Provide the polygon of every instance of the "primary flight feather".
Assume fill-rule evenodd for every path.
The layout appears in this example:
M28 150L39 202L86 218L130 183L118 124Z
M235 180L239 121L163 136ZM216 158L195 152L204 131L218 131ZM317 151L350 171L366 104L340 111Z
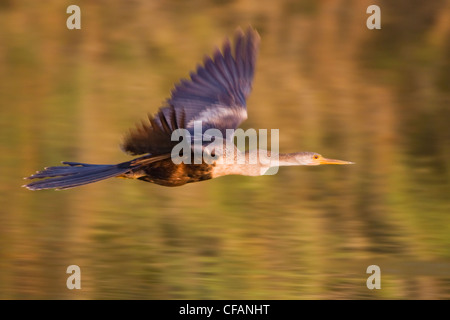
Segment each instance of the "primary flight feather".
M178 142L172 140L172 133L182 128L195 137L195 123L201 123L202 135L209 129L217 129L225 138L227 129L236 129L247 117L246 100L251 91L260 39L259 34L250 26L245 32L239 29L235 33L233 47L228 39L223 43L222 50L216 49L211 57L205 57L202 64L197 66L196 70L190 73L190 79L183 79L175 86L165 104L155 116L149 116L149 120L138 125L127 134L121 148L129 154L142 156L129 161L112 165L102 165L73 162L63 162L64 166L48 167L25 179L40 179L23 186L31 190L52 189L65 189L80 186L113 177L121 177L146 181L165 186L177 186L227 175L235 174L251 176L263 175L272 166L339 164L348 164L352 162L324 158L319 154L311 152L301 152L277 155L269 160L252 163L248 160L259 150L243 152L223 139L225 151L217 157L225 157L231 153L235 162L219 161L202 161L198 163L175 163L171 157L171 152Z

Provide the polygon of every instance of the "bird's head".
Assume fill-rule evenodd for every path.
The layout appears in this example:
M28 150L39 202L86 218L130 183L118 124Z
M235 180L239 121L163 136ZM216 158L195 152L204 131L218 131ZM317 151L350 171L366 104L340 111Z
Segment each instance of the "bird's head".
M311 166L329 164L337 164L341 165L348 164L354 164L354 162L326 158L319 154L314 152L300 152L295 155L295 158L298 162L298 164Z

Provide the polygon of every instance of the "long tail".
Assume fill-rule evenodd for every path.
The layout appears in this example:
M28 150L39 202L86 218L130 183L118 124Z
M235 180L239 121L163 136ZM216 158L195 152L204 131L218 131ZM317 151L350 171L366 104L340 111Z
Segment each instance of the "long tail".
M25 179L50 178L32 182L23 186L31 190L52 189L56 189L60 190L79 186L95 182L120 175L128 171L133 167L132 163L133 161L126 162L114 165L98 165L73 162L61 162L64 164L69 166L60 166L48 167Z

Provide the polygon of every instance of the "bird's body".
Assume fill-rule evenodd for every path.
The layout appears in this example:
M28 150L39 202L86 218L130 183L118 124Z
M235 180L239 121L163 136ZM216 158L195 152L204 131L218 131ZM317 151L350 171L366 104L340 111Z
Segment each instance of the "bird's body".
M258 150L242 152L233 144L233 137L226 134L229 129L236 129L247 117L246 100L251 90L260 37L254 29L248 28L245 33L240 30L236 32L234 49L227 39L221 51L216 50L211 58L206 56L202 65L198 66L195 72L190 73L190 80L183 79L176 86L166 104L155 116L149 116L149 123L144 123L129 132L122 145L123 150L133 155L142 155L130 161L114 165L96 165L73 162L63 162L66 166L48 167L26 179L45 178L25 185L30 190L51 189L66 189L114 177L136 179L164 186L179 186L189 183L212 179L226 175L238 175L255 176L262 175L271 167L295 165L342 164L352 163L346 161L327 159L316 153L304 152L285 154L272 154ZM198 153L212 156L214 158L201 158L199 162L175 161L172 152L178 142L173 139L173 134L181 129L192 137L190 153L193 158L198 157ZM208 129L215 130L224 137L221 141L217 136L214 141L224 148L215 155L216 149L208 149ZM197 123L201 124L200 147L193 141L199 137L195 132Z
M136 179L164 186L174 187L183 185L190 183L212 179L213 177L214 164L208 164L204 162L200 164L184 164L186 163L175 164L170 157L169 158L146 165L138 167L123 174L119 177Z

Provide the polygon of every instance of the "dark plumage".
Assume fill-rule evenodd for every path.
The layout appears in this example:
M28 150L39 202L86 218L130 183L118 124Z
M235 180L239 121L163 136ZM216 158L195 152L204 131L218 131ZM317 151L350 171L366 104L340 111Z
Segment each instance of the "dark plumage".
M153 183L164 186L180 186L189 183L212 179L212 170L215 165L209 165L204 163L200 164L190 164L188 165L183 163L179 164L174 164L170 158L161 161L155 162L149 165L143 166L135 173L131 172L137 179ZM128 178L128 173L123 176Z
M133 155L147 154L134 160L115 165L96 165L67 162L63 162L66 166L48 167L26 179L48 178L49 179L35 181L25 185L28 189L35 190L52 188L63 189L74 187L113 177L121 177L134 178L166 186L178 186L183 184L212 178L212 166L205 163L188 165L182 163L178 165L174 164L170 158L171 149L179 142L171 140L171 135L174 130L181 128L193 131L193 121L202 120L204 130L215 127L225 133L225 129L235 129L246 117L246 99L251 90L259 41L259 36L254 29L248 28L245 33L239 29L235 35L234 51L227 39L223 45L222 52L216 49L212 57L205 57L202 65L198 66L195 72L190 73L190 80L183 79L175 87L165 105L155 116L149 116L149 122L143 123L130 131L121 146L124 151Z
M172 142L169 138L175 129L184 128L192 132L193 128L192 122L196 120L203 120L202 126L204 130L215 128L221 130L225 136L225 129L235 129L247 118L246 105L246 99L251 91L259 42L259 36L255 30L248 28L245 35L240 29L236 32L234 54L228 39L224 43L222 52L216 49L212 57L205 57L202 65L198 66L195 72L190 72L190 80L182 79L172 91L171 96L166 102L166 106L160 109L154 117L149 117L149 123L143 124L130 132L123 144L123 150L134 155L149 153L154 154L169 153L177 142ZM214 118L210 115L219 115Z
M234 49L226 39L221 52L217 48L212 57L206 57L201 65L190 75L190 79L181 80L175 87L165 105L154 117L149 116L149 122L143 123L130 131L123 142L122 149L133 155L144 155L133 160L115 165L96 165L71 162L63 162L66 166L48 167L26 179L44 179L29 183L24 186L31 190L50 189L65 189L90 183L113 177L121 177L141 180L165 186L177 186L227 175L235 174L251 176L263 175L271 167L298 165L341 164L350 164L350 162L325 158L316 153L304 152L285 154L277 154L271 153L270 157L263 158L257 149L243 153L234 146L232 137L227 134L227 129L236 129L247 117L246 100L251 91L260 37L254 29L248 28L245 33L239 30L235 34ZM178 129L185 129L190 139L187 153L197 154L199 147L195 142L200 141L201 154L214 156L216 149L209 150L210 138L204 132L209 129L216 129L226 138L217 140L225 148L214 161L210 162L203 156L199 164L176 163L170 155L179 141L171 141L172 132ZM195 136L196 123L201 122L200 139ZM259 159L255 164L249 159Z

